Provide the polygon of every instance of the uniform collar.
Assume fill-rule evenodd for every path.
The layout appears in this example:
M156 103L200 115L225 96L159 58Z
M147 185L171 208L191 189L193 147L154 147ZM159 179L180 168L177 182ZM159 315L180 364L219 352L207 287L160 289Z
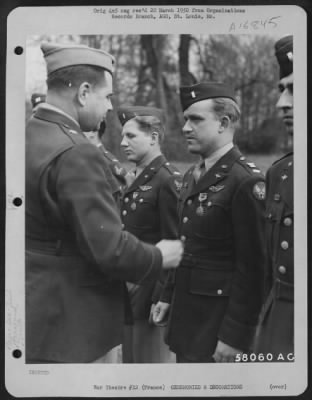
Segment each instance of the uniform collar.
M167 163L166 159L163 155L159 155L150 162L143 170L140 174L131 184L126 191L126 192L130 192L143 185L153 177L158 171L161 167L163 165Z
M208 157L204 159L206 172L207 171L209 171L214 164L230 150L234 147L233 143L231 142L230 142L217 150Z
M238 158L242 156L241 153L235 145L230 150L225 153L195 185L193 174L193 167L188 171L186 175L186 184L189 188L187 192L187 196L201 192L206 192L211 186L215 185L227 177L231 170L233 165Z
M68 128L78 129L81 133L82 132L80 126L76 120L68 114L59 108L47 103L43 103L41 107L37 109L34 115L35 118L41 119L63 125Z

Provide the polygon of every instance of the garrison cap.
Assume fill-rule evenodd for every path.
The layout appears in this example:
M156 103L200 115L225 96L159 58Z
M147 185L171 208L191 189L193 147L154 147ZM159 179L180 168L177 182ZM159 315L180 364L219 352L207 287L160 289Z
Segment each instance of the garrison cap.
M33 108L37 106L38 104L43 103L46 101L46 95L41 93L33 93L31 97L31 101L32 105Z
M293 37L292 35L288 35L278 40L275 44L275 54L280 67L280 79L291 74L293 71Z
M183 111L184 111L190 106L194 103L204 100L208 99L217 98L229 98L236 102L234 90L232 88L221 82L203 82L190 86L186 86L180 87L180 98Z
M121 123L123 125L128 121L138 116L152 116L156 117L161 121L159 122L164 123L164 114L162 110L158 108L153 107L137 106L129 106L127 107L123 107L119 109L118 110L118 116Z
M41 45L41 49L43 53L47 66L47 71L48 75L60 69L67 67L78 65L87 65L100 67L106 70L112 74L113 70L113 66L115 61L114 57L105 51L81 45L62 45L54 43L43 42Z

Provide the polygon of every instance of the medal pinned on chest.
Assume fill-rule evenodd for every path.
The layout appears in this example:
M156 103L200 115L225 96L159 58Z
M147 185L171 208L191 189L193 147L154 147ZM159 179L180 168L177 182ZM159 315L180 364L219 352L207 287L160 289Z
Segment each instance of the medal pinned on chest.
M201 217L202 216L205 214L206 208L207 207L204 207L203 203L207 198L208 194L206 193L200 193L198 197L199 203L200 203L196 210L196 214Z
M135 201L139 194L139 192L133 192L133 197L132 195L133 201L130 206L131 210L134 211L136 210L137 206L136 202Z

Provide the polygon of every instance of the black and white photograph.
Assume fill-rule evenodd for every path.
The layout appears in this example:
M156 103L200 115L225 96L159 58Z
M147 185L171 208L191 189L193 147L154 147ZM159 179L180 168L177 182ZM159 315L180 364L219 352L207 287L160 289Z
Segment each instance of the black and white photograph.
M12 396L135 397L291 396L303 393L307 386L307 152L307 94L306 13L299 6L139 6L37 7L20 7L8 16L6 128L6 275L5 356L6 388Z

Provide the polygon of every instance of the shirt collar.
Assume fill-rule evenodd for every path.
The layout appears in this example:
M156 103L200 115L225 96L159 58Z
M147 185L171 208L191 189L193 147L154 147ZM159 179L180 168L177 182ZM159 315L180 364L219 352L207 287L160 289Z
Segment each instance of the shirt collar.
M205 163L205 168L207 172L221 157L222 157L230 150L234 147L233 143L231 142L230 142L217 150L208 157L204 159Z

